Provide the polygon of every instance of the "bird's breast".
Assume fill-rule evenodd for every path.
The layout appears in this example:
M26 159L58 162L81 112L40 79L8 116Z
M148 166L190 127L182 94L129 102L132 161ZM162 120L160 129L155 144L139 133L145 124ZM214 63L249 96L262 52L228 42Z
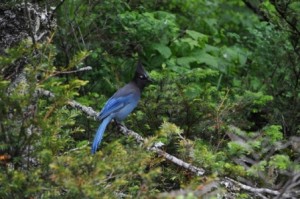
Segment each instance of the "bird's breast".
M133 100L130 101L130 103L126 104L121 110L116 113L115 118L117 121L121 121L125 119L134 109L137 106L140 96L137 96L137 98Z

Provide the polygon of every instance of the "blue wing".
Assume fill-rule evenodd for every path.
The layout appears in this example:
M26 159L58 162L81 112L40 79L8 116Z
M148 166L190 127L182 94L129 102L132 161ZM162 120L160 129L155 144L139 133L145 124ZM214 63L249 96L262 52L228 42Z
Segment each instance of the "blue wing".
M102 120L108 116L116 112L124 107L128 104L129 104L131 99L132 99L133 95L133 93L129 93L131 94L124 96L115 98L113 95L107 102L99 114L99 119Z
M138 102L140 97L140 91L138 87L132 83L129 83L122 88L120 89L108 100L99 114L98 118L102 121L98 129L94 139L92 147L91 152L93 155L97 150L98 146L101 142L103 137L103 135L107 126L112 119L116 119L117 121L121 121L128 116L137 105Z
M99 114L98 118L101 120L102 120L108 116L118 111L123 108L130 103L132 103L133 99L139 99L140 93L139 89L132 83L129 83L120 89L108 100Z

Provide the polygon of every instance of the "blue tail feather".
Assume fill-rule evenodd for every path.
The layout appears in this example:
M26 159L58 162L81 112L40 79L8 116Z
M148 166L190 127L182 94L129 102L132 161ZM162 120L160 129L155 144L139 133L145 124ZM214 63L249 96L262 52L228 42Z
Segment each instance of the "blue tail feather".
M112 118L108 117L104 119L100 125L95 136L92 147L91 151L92 155L93 153L94 155L97 150L98 146L101 142L103 137L104 132L107 126L111 120L111 119Z

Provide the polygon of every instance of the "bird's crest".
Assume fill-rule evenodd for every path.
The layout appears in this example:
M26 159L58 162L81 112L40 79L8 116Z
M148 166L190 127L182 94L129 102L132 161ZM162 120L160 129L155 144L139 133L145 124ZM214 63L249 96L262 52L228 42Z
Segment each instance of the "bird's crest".
M152 81L147 72L144 68L140 59L137 64L137 66L135 74L133 81L137 84L140 89L142 89L148 84L152 82Z
M139 60L137 64L136 73L143 74L147 74L147 73L142 64L141 60Z

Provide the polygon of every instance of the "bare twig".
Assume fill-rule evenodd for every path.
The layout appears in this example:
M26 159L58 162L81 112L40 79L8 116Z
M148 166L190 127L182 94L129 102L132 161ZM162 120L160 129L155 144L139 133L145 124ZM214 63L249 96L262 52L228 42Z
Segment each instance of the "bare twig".
M278 195L277 195L276 199L278 199L282 198L282 195L286 194L284 193L289 193L294 187L295 189L295 187L300 185L300 172L296 173L291 173L291 178L287 181L285 185L281 191L282 192ZM295 195L298 195L299 197L300 191L296 192Z
M67 71L60 71L54 72L54 73L50 75L46 78L42 81L44 81L52 77L59 75L65 74L69 74L81 72L85 71L92 70L92 67L91 66L88 66L81 68L77 70Z
M75 151L78 151L88 146L88 144L83 144L85 145L75 148L74 148L64 153L64 154L68 154Z
M91 66L87 66L82 68L81 68L77 70L67 71L61 71L54 73L54 75L52 76L63 74L68 74L80 72L85 71L92 70L92 67Z

